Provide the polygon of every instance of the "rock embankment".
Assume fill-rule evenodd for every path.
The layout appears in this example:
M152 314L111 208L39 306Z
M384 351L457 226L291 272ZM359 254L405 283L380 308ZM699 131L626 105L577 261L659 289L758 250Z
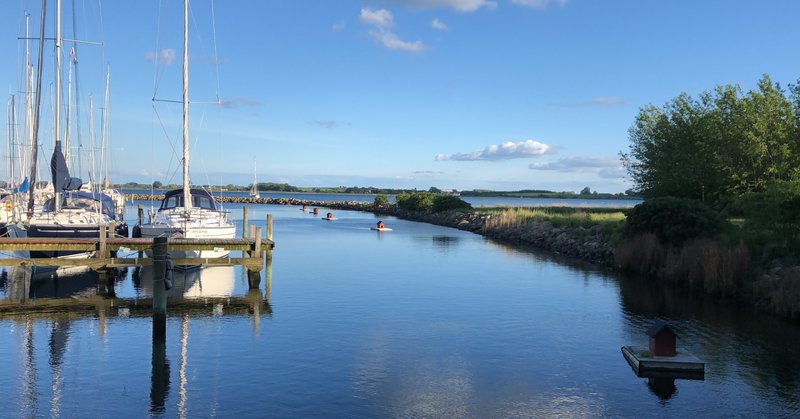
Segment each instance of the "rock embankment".
M411 211L393 206L377 208L370 202L356 201L315 201L287 198L219 197L217 201L227 203L288 205L347 210L363 211L394 216L399 218L450 227L472 232L503 242L516 245L527 246L575 258L608 267L613 266L614 247L607 241L599 227L560 227L546 221L529 221L512 225L504 225L491 215L482 213L478 210L469 212L449 211L436 213L424 211ZM131 194L126 197L131 200L160 200L163 196L140 194Z

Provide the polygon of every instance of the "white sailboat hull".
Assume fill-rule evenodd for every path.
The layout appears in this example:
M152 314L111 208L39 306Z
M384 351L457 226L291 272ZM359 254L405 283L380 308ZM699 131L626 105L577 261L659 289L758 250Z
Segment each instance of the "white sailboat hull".
M209 239L236 238L236 232L235 225L227 221L224 212L192 208L187 214L182 207L159 211L151 223L140 226L141 237L149 238L162 237L181 237L186 238ZM220 250L176 251L169 252L173 258L217 258L226 256L231 252L225 248Z

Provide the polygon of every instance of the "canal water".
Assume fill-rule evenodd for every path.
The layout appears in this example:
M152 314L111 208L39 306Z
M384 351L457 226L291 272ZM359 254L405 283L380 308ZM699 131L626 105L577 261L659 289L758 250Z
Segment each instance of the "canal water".
M656 287L643 278L626 278L545 255L501 245L465 231L383 217L391 232L370 231L379 218L367 213L335 211L336 222L323 220L293 206L250 205L249 218L263 227L267 212L274 215L274 260L264 272L253 310L231 309L240 300L254 301L246 277L239 268L209 268L176 274L170 308L165 345L153 343L150 317L134 314L137 304L152 294L152 273L144 269L118 272L111 291L120 304L102 315L90 310L0 316L0 417L276 417L285 418L464 417L800 417L800 326L777 318ZM621 355L622 345L647 345L646 329L658 318L667 320L678 333L679 350L687 350L707 362L704 380L637 377ZM108 298L109 292L92 273L26 271L9 268L0 278L1 303L38 304L56 295L66 308L73 301ZM229 205L232 214L241 224L241 206ZM193 309L182 308L180 301L196 302Z

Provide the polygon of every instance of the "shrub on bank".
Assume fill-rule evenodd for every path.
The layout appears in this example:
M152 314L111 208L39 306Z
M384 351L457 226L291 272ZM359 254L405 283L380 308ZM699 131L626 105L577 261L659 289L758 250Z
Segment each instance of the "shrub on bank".
M704 237L708 238L715 237L725 228L728 223L720 214L699 201L670 197L662 197L647 200L633 208L628 214L625 227L625 236L631 238L642 234L653 233L663 242L670 245L680 245L691 239Z
M755 256L760 263L764 264L776 259L790 258L795 263L800 259L796 253L796 249L800 248L800 195L800 181L771 183L764 192L746 194L739 198L729 209L730 213L743 217L742 229L739 233L752 249L760 249Z
M451 210L468 210L472 208L470 204L456 196L444 194L437 194L433 199L433 212L439 212Z
M383 208L388 207L389 203L389 201L386 195L380 194L375 197L373 204L374 207L379 208Z
M396 195L395 200L398 207L409 210L420 211L425 211L433 209L433 200L434 194L429 192L415 192L413 193L403 193Z
M471 209L471 205L455 196L444 194L437 194L429 192L415 192L413 193L403 193L396 195L395 200L398 207L409 210L420 211L431 211L438 212L450 210L466 210Z

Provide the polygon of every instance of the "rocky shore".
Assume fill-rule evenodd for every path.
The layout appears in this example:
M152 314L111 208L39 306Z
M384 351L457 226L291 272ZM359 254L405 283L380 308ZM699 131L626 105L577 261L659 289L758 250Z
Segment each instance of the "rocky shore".
M507 227L499 223L490 215L482 214L479 210L471 212L449 211L437 213L424 211L410 211L392 206L377 208L370 202L356 201L315 201L286 198L219 197L217 201L225 203L287 205L315 207L333 209L362 211L388 215L399 218L450 227L472 232L485 236L497 241L522 246L527 246L571 257L606 267L613 267L614 255L614 247L608 243L600 228L588 228L578 227L570 228L553 226L550 222L532 221ZM130 200L143 200L159 199L163 197L141 194L131 194L126 196Z

